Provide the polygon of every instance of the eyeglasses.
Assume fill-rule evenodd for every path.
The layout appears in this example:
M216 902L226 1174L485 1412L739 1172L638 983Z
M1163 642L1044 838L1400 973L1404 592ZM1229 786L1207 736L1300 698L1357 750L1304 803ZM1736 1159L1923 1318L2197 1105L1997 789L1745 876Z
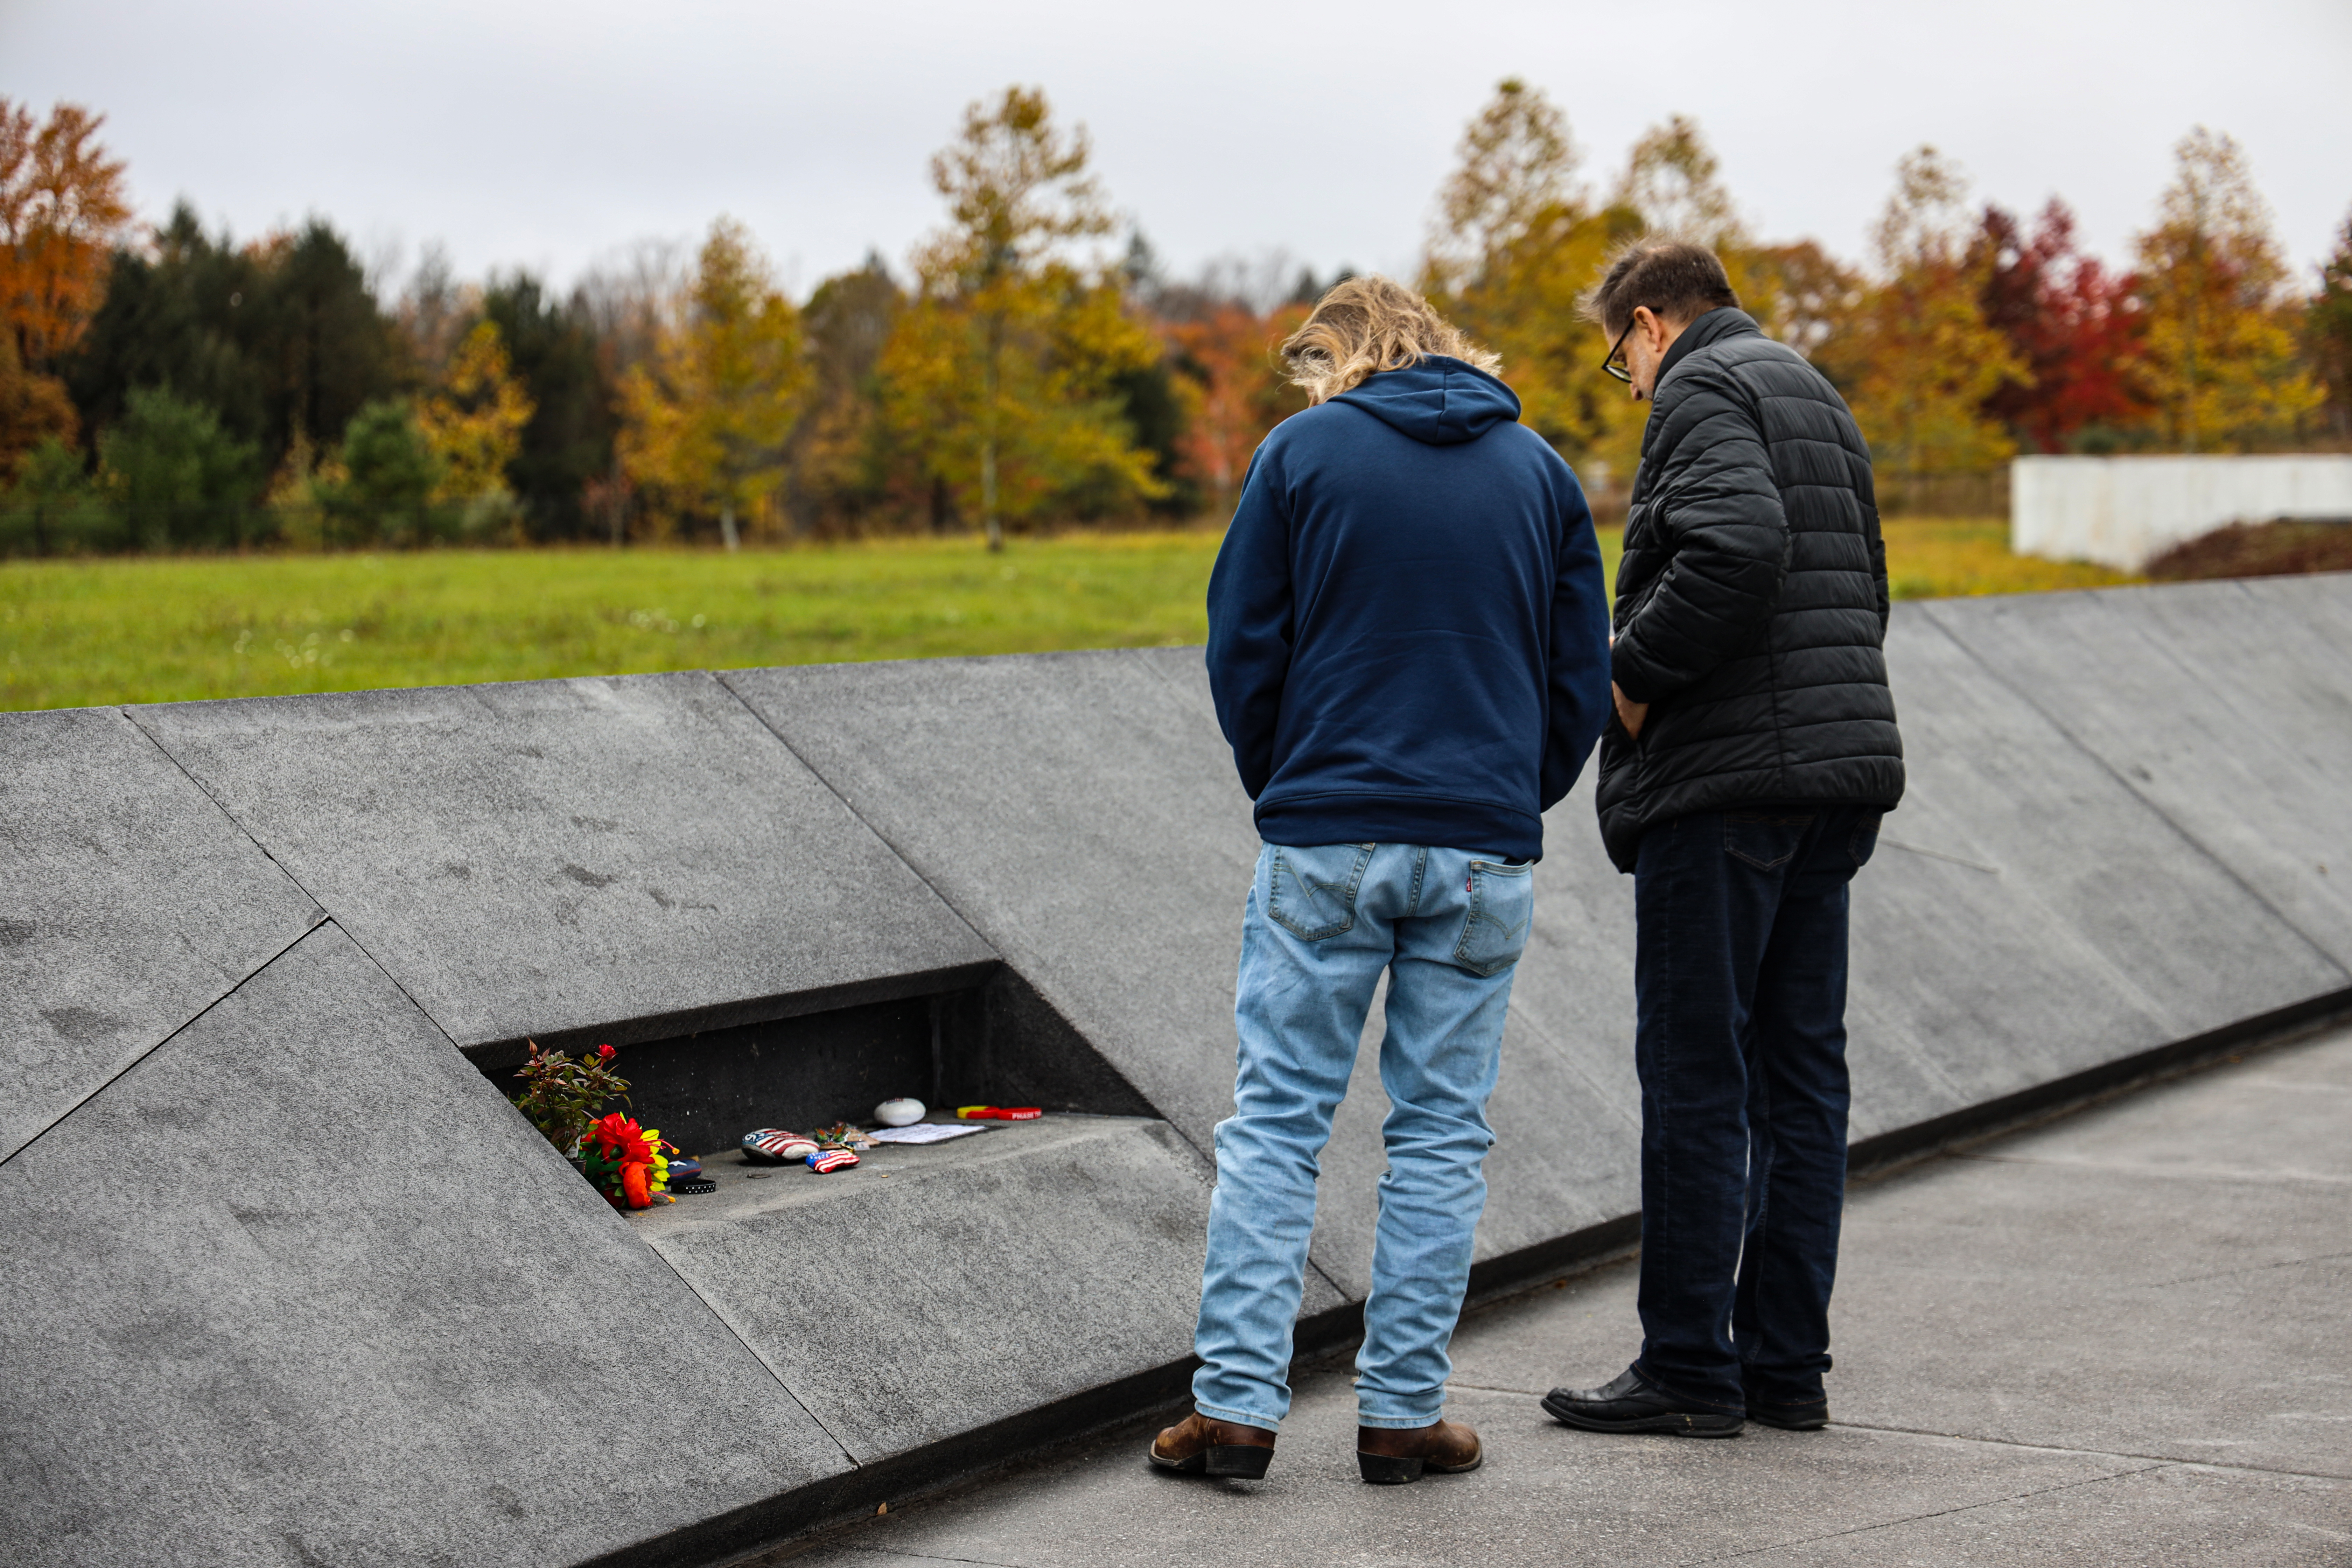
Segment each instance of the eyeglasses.
M1601 367L1606 374L1630 385L1633 379L1630 369L1621 357L1622 347L1635 327L1636 322L1629 318L1628 325L1612 344Z

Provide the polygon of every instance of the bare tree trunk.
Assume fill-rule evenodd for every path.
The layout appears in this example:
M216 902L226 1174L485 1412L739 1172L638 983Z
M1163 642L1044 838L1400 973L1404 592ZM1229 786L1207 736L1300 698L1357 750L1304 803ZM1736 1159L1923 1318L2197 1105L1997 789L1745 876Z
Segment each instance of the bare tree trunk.
M722 505L720 522L724 549L730 552L736 552L740 548L740 540L733 506L730 502Z
M992 433L984 438L982 455L982 502L988 550L1000 552L1003 545L1002 528L997 510L996 441Z
M1003 531L998 514L997 426L998 361L1001 345L1001 322L992 315L988 323L986 356L984 365L983 435L981 467L982 515L988 551L997 552L1003 549Z

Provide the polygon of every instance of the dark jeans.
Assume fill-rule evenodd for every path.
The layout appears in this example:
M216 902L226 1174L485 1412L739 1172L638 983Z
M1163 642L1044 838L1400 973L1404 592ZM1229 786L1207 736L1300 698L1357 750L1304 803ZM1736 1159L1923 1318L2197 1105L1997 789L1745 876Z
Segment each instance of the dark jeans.
M1799 1404L1820 1399L1830 1362L1827 1320L1843 1201L1849 1084L1844 1057L1849 881L1874 849L1880 813L1874 808L1813 804L1692 815L1648 829L1637 859L1637 1065L1643 1090L1643 1218L1639 1308L1646 1338L1635 1369L1669 1391L1700 1404L1738 1411L1748 1401Z

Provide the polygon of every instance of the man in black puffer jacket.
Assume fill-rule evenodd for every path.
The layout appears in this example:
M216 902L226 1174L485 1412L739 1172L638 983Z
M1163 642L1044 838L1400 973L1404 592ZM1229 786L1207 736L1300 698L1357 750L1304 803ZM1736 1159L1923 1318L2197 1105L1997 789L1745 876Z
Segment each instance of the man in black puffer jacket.
M1867 448L1842 399L1823 376L1741 311L1718 258L1696 246L1650 239L1616 259L1587 307L1611 342L1608 368L1652 403L1618 572L1612 662L1617 720L1603 737L1598 811L1611 858L1637 879L1637 1063L1643 1097L1641 1354L1622 1375L1598 1390L1555 1389L1543 1405L1557 1419L1585 1429L1732 1436L1747 1418L1801 1430L1826 1424L1827 1319L1843 1194L1848 1087L1844 1058L1848 886L1905 787L1902 752L1881 648L1890 600Z

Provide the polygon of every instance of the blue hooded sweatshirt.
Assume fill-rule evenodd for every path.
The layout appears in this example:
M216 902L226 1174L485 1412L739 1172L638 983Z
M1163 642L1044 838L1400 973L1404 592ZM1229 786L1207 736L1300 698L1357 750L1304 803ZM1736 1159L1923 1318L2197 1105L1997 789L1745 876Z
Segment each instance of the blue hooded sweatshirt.
M1610 711L1609 615L1592 519L1574 473L1543 439L1518 424L1519 400L1498 380L1457 359L1435 356L1385 374L1280 424L1257 449L1210 581L1208 667L1218 715L1265 842L1295 846L1379 842L1426 844L1525 860L1541 857L1541 812L1569 793Z

